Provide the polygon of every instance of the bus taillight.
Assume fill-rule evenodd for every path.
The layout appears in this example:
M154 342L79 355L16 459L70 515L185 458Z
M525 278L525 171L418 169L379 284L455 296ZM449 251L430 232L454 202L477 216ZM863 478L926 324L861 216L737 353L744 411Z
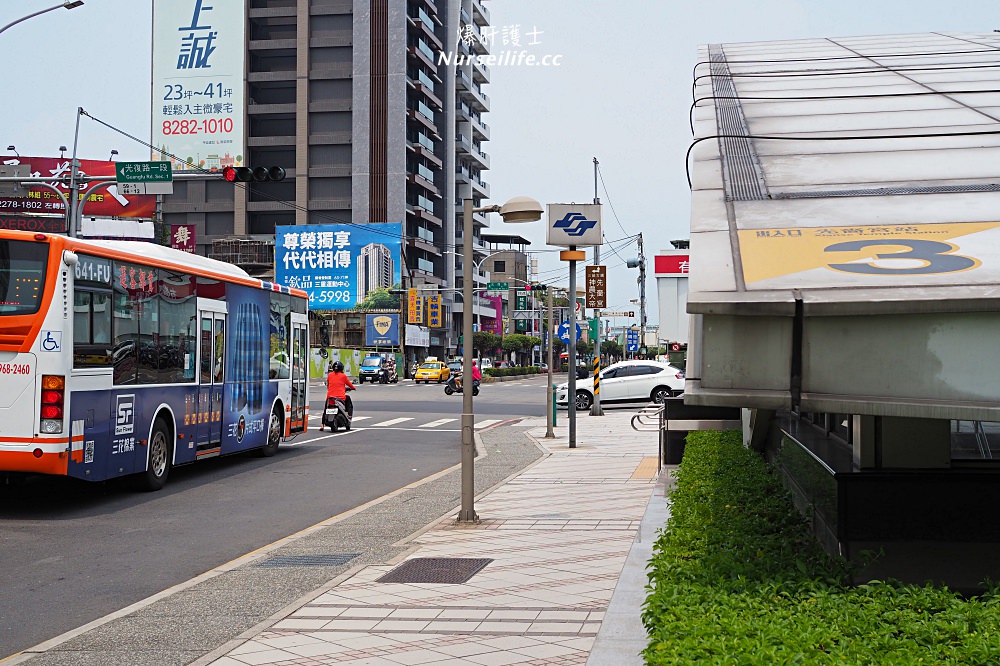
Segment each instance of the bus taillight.
M57 434L63 432L63 412L65 389L65 376L47 375L42 375L41 407L40 414L41 418L40 427L41 432L47 434Z

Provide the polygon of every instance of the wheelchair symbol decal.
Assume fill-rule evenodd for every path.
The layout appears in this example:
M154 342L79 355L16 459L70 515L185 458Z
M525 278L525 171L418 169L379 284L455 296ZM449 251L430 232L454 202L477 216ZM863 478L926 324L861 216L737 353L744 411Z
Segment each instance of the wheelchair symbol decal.
M43 330L41 333L41 350L49 352L56 352L61 351L61 331L49 331Z

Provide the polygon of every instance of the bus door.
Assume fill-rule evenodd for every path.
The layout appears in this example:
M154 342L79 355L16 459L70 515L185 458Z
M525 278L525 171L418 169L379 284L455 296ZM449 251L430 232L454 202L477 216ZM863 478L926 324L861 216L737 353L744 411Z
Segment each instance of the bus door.
M196 418L197 428L195 438L198 457L220 453L222 433L222 403L225 372L226 302L199 299L198 307L199 317L199 361L197 411Z
M289 434L303 432L306 426L307 396L309 360L308 355L308 320L305 314L291 313L291 396Z

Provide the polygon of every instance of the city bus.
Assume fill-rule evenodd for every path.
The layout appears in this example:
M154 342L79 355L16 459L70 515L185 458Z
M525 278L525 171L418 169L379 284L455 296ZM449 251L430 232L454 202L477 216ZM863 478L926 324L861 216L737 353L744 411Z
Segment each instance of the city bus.
M140 489L157 490L163 486L172 467L206 458L251 450L273 456L282 440L307 430L308 311L306 293L254 278L237 266L146 242L88 240L0 229L0 475L47 474L99 481L132 475Z

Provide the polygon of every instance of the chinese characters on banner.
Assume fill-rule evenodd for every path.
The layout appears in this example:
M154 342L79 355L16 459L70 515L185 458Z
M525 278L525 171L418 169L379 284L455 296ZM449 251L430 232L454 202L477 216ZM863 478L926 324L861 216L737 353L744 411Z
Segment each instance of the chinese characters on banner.
M22 219L15 223L4 224L1 228L62 232L66 229L65 217L67 213L61 197L49 187L36 186L21 190L20 196L0 195L0 209L6 215L49 217L50 223ZM114 217L151 219L155 214L156 195L123 195L116 185L98 187L84 195L83 190L91 186L87 183L80 183L80 191L77 195L83 207L82 212L88 217ZM0 161L8 165L20 164L29 166L29 176L51 178L54 186L71 202L69 179L71 167L70 159L20 156L0 156ZM79 159L78 175L115 178L115 163L110 161Z
M153 63L152 118L154 151L151 159L169 161L176 170L204 169L210 171L220 171L227 166L242 166L246 150L243 142L244 128L244 86L243 81L245 37L244 3L213 0L160 0L153 4Z
M408 291L407 323L421 325L424 323L424 298L420 296L417 289L411 287Z
M170 247L191 253L195 253L196 247L196 226L192 224L176 224L171 226Z
M427 325L431 328L440 328L443 326L441 312L441 299L440 295L436 295L427 298Z
M309 294L310 310L339 310L352 309L364 300L368 293L379 288L389 289L400 282L400 251L402 228L400 223L379 223L375 224L341 224L294 226L277 226L275 232L275 283L304 290Z
M606 266L600 265L590 265L586 267L585 283L586 281L586 307L592 309L606 309Z

